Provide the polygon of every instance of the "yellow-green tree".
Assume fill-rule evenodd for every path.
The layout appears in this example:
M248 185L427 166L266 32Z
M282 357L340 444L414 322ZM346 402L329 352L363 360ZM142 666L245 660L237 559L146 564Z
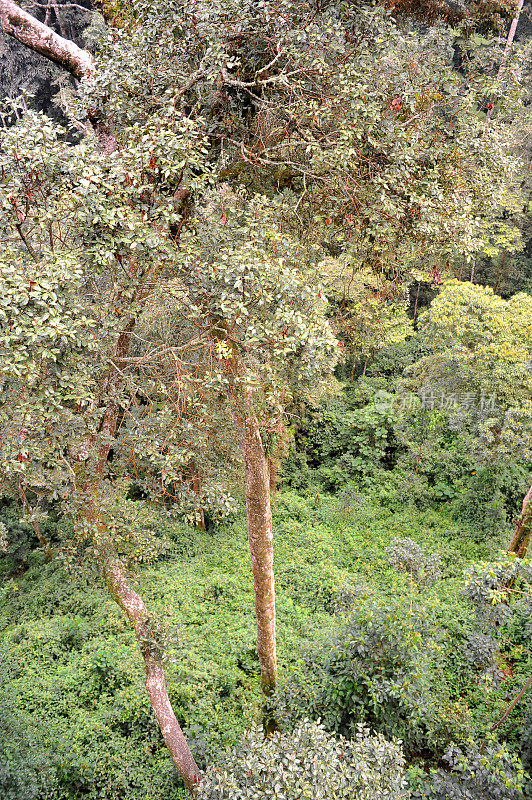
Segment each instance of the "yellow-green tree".
M506 300L496 295L492 288L452 280L447 282L422 319L422 335L429 353L414 365L409 380L418 388L447 394L446 407L453 408L453 398L472 401L468 404L476 410L475 433L480 436L484 458L517 458L525 462L532 462L532 296L521 292ZM515 523L515 531L509 550L522 557L526 554L532 530L532 488L524 499L521 513Z
M458 393L473 393L490 413L482 423L480 432L487 447L500 455L517 453L528 460L532 457L532 297L524 293L517 294L507 300L496 295L492 288L450 279L432 303L421 322L421 333L429 353L415 365L412 373L418 386L425 386L450 395Z

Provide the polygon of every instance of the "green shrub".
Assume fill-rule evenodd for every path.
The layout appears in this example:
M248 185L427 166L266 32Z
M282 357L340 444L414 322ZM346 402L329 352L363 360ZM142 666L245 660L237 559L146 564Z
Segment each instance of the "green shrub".
M451 747L443 758L447 768L435 771L429 781L423 781L421 786L416 787L411 795L413 800L521 800L525 786L525 776L522 765L517 756L511 754L503 744L492 743L481 753L476 745L470 744L463 748Z
M4 800L36 800L47 793L51 785L51 765L49 757L38 744L32 736L27 724L24 720L23 716L16 711L7 699L1 699L0 704L0 797Z
M2 543L0 565L0 579L23 570L27 565L33 549L38 543L35 535L29 526L21 523L22 509L20 503L0 499L0 518Z
M418 543L409 538L397 538L393 539L391 544L386 550L386 558L399 572L405 572L418 587L432 583L441 577L441 558L439 554L426 552Z
M324 491L336 491L350 481L363 478L384 465L389 465L394 448L393 423L393 412L387 409L380 410L375 407L370 391L357 395L352 390L322 403L318 409L308 411L306 416L300 419L296 439L296 449L290 453L283 466L282 472L284 483L289 486L301 489L313 482L320 484Z
M407 797L403 770L404 760L399 743L386 741L381 735L372 736L360 725L351 740L337 739L327 733L322 725L304 720L289 734L277 733L267 740L258 728L245 733L239 747L226 752L216 767L210 767L198 790L198 800L299 800L303 798L318 800L399 800Z
M461 490L453 504L453 514L455 518L476 526L480 533L495 529L510 521L520 507L526 489L530 484L530 469L523 463L508 464L500 460L492 460L491 463L478 466L472 461L469 472L460 482Z
M441 508L424 512L403 505L383 507L376 496L352 482L335 498L317 491L279 493L275 505L275 556L280 679L297 672L291 682L289 731L304 717L324 717L329 705L327 693L338 676L327 671L342 664L340 656L333 660L334 634L358 619L361 646L369 649L351 660L368 674L357 673L352 713L344 732L356 737L358 720L375 728L386 725L391 710L387 736L406 736L409 758L426 741L421 758L428 766L443 754L451 738L462 743L471 733L471 718L481 741L487 727L501 717L505 693L518 691L524 681L530 637L530 616L516 611L525 601L513 601L512 630L499 626L519 656L511 656L516 685L475 684L479 669L466 658L465 645L477 619L463 591L463 568L489 557L500 544L486 537L475 541L468 526L454 522ZM9 800L176 800L185 797L148 703L143 682L143 667L130 628L114 603L86 571L73 576L30 551L26 567L0 585L0 697L10 697L10 712L0 708L1 798ZM212 751L240 744L242 733L256 719L261 707L251 573L245 517L210 534L188 528L162 514L153 522L173 547L164 558L138 568L137 579L141 594L169 633L167 683L174 708L201 767L213 763ZM384 554L395 538L409 538L423 549L422 559L437 551L442 555L442 579L420 592L407 575L390 566ZM523 732L524 701L499 730L516 751ZM315 648L301 666L301 654L321 639L328 644ZM408 696L400 697L401 679ZM416 717L417 701L425 710Z
M322 720L326 730L349 737L354 736L360 722L388 737L401 739L408 758L421 754L437 757L456 731L450 710L450 693L439 665L443 658L443 652L438 640L437 625L428 607L415 605L410 598L390 599L384 603L359 601L357 609L346 626L334 639L306 657L303 669L283 686L278 695L278 715L286 724L291 725L304 716ZM460 719L454 721L459 729Z

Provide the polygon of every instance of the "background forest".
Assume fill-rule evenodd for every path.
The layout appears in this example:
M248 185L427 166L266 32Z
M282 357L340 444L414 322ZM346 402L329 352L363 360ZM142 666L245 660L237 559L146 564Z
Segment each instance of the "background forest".
M318 798L360 800L514 800L532 797L532 565L527 553L532 532L532 428L531 23L526 2L400 0L392 4L295 0L180 0L22 3L0 0L0 240L0 797L4 800L179 800L240 800Z

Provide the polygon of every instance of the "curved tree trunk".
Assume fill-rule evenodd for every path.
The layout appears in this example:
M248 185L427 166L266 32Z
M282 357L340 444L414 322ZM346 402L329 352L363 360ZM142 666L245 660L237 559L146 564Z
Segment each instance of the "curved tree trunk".
M111 594L125 613L133 628L144 660L147 692L160 729L173 761L187 788L193 793L201 775L172 708L166 688L161 648L158 643L152 622L143 600L129 585L122 565L107 527L98 510L101 485L106 473L107 460L113 438L116 434L119 414L119 405L109 400L103 412L99 441L94 439L86 445L92 451L88 469L90 475L81 490L81 516L90 533L96 556ZM118 369L106 378L108 397L117 397L123 378L124 360L127 356L136 319L132 318L118 336L114 356L110 364ZM144 300L147 294L142 288L136 298Z
M508 553L513 553L520 558L525 558L532 534L532 485L523 500L522 511L515 524L514 535L508 549Z
M117 556L112 540L103 521L98 518L93 511L88 511L85 520L93 532L93 540L97 554L109 591L125 613L135 632L138 644L144 660L147 692L160 729L177 770L191 793L193 793L201 777L201 773L189 748L178 721L172 708L166 687L161 648L151 619L142 598L129 585L121 562Z

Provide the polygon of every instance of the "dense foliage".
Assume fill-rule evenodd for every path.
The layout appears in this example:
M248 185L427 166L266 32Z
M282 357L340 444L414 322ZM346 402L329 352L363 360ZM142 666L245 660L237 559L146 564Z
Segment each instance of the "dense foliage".
M381 735L372 737L361 725L349 741L330 737L319 724L311 724L306 719L289 734L276 734L264 743L263 732L253 731L245 734L239 747L226 755L217 772L209 770L198 791L199 797L205 800L276 798L280 800L309 796L322 800L333 797L343 800L379 800L383 798L398 800L405 797L406 786L403 776L403 758L399 746L389 742Z
M201 771L195 794L205 800L320 797L356 800L516 800L531 797L532 566L526 558L501 552L528 513L521 505L532 476L532 309L529 250L528 43L506 48L498 34L508 7L428 8L435 4L223 0L112 2L92 17L84 39L95 55L94 67L78 83L61 83L62 126L13 98L1 107L0 154L0 791L5 800L179 800L190 786L170 745L149 685L155 672ZM258 563L271 561L270 500L280 482L274 506L276 600L270 567L269 623L277 630L280 683L274 695L264 689ZM105 583L134 630L104 592Z
M478 617L491 593L509 577L503 565L479 568L499 546L499 538L475 540L474 529L434 510L419 511L413 506L391 512L365 494L355 498L335 497L282 493L277 502L276 582L282 675L294 725L315 713L331 731L355 732L358 721L408 742L411 789L421 786L420 763L438 769L453 742L464 749L472 736L478 750L485 734L526 680L530 663L530 620L521 583L502 625L479 628ZM3 511L10 553L3 576L1 681L6 702L4 752L6 794L29 797L76 798L106 796L180 796L174 773L141 688L141 664L131 647L133 637L111 601L91 586L90 573L69 577L57 564L44 565L41 552L32 553L31 528L17 525L16 510ZM258 664L254 649L253 621L248 611L251 595L243 519L207 535L162 517L157 518L157 535L167 539L167 551L138 577L144 594L151 599L166 630L169 681L172 700L200 763L217 765L217 751L237 746L260 705ZM397 563L398 542L394 535L412 540L408 551L421 573L430 555L440 554L440 578L425 585ZM499 730L513 753L527 754L526 697ZM334 685L347 663L356 667L356 681ZM343 692L348 692L360 714L341 709ZM479 633L495 638L495 645L479 651ZM49 525L44 531L52 543L63 534ZM466 569L473 569L473 582L466 586ZM508 761L512 781L521 780ZM46 780L48 795L37 787Z

